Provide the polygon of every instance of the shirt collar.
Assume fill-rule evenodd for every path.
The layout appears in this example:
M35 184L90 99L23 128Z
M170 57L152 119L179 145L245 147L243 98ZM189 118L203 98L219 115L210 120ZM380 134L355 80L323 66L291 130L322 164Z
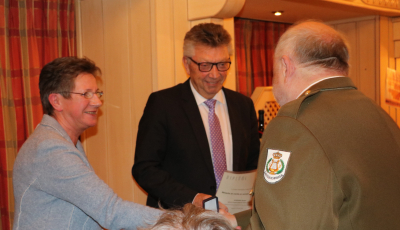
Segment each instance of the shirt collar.
M298 99L302 94L303 96L303 93L314 85L324 80L330 79L332 78L343 77L345 76L330 76L332 77L327 77L319 80L311 84L302 91L297 97Z
M191 90L195 98L196 102L198 106L208 100L209 99L207 99L200 95L194 87L191 81L192 80L189 80L190 84ZM212 98L223 104L225 104L226 103L224 95L223 90L221 90Z

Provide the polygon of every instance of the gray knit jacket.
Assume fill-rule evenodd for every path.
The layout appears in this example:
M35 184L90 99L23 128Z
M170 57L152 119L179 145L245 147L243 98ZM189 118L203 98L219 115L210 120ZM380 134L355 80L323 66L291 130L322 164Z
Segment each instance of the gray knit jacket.
M18 230L32 229L49 230L55 229L59 230L66 229L76 230L85 229L99 229L103 227L109 229L135 229L140 226L154 223L162 211L122 200L96 175L87 158L80 142L75 146L66 132L56 120L50 116L44 115L42 121L21 148L15 162L13 172L13 181L15 201L15 211L13 229Z

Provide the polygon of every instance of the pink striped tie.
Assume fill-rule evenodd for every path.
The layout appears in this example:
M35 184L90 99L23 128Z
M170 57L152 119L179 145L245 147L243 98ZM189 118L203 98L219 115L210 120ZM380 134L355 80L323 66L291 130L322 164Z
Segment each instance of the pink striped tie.
M219 186L225 170L227 169L226 162L225 150L224 145L219 119L215 113L215 109L216 99L210 99L204 102L209 108L208 121L209 123L212 154L213 164L215 176L217 184L217 190Z

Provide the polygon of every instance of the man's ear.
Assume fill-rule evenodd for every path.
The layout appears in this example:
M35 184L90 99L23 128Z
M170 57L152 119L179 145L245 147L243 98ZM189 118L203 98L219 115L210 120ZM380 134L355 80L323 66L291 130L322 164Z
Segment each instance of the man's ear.
M61 112L63 109L61 98L62 96L59 94L53 93L49 95L48 99L50 103L54 109L56 111Z
M293 77L295 72L295 68L294 61L288 56L284 55L281 60L282 68L284 79L285 83L287 81L293 80L292 77Z
M188 76L189 75L190 77L190 71L189 64L190 64L187 57L183 57L182 60L185 70Z

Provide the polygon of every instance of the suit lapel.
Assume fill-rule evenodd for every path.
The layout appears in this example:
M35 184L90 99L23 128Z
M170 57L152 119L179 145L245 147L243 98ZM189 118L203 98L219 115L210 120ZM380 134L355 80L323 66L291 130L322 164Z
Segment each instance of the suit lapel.
M232 136L232 141L233 167L233 171L237 171L239 170L238 166L240 165L240 153L242 142L241 143L242 133L244 133L240 130L241 124L240 126L241 121L240 116L240 111L238 111L238 107L234 105L235 101L233 97L232 92L223 88L223 89L227 103L228 112L229 116L230 123Z
M191 125L199 146L201 154L202 154L208 170L214 175L211 154L207 137L202 118L201 117L200 112L193 94L190 88L190 78L183 84L182 91L183 107L189 121Z

